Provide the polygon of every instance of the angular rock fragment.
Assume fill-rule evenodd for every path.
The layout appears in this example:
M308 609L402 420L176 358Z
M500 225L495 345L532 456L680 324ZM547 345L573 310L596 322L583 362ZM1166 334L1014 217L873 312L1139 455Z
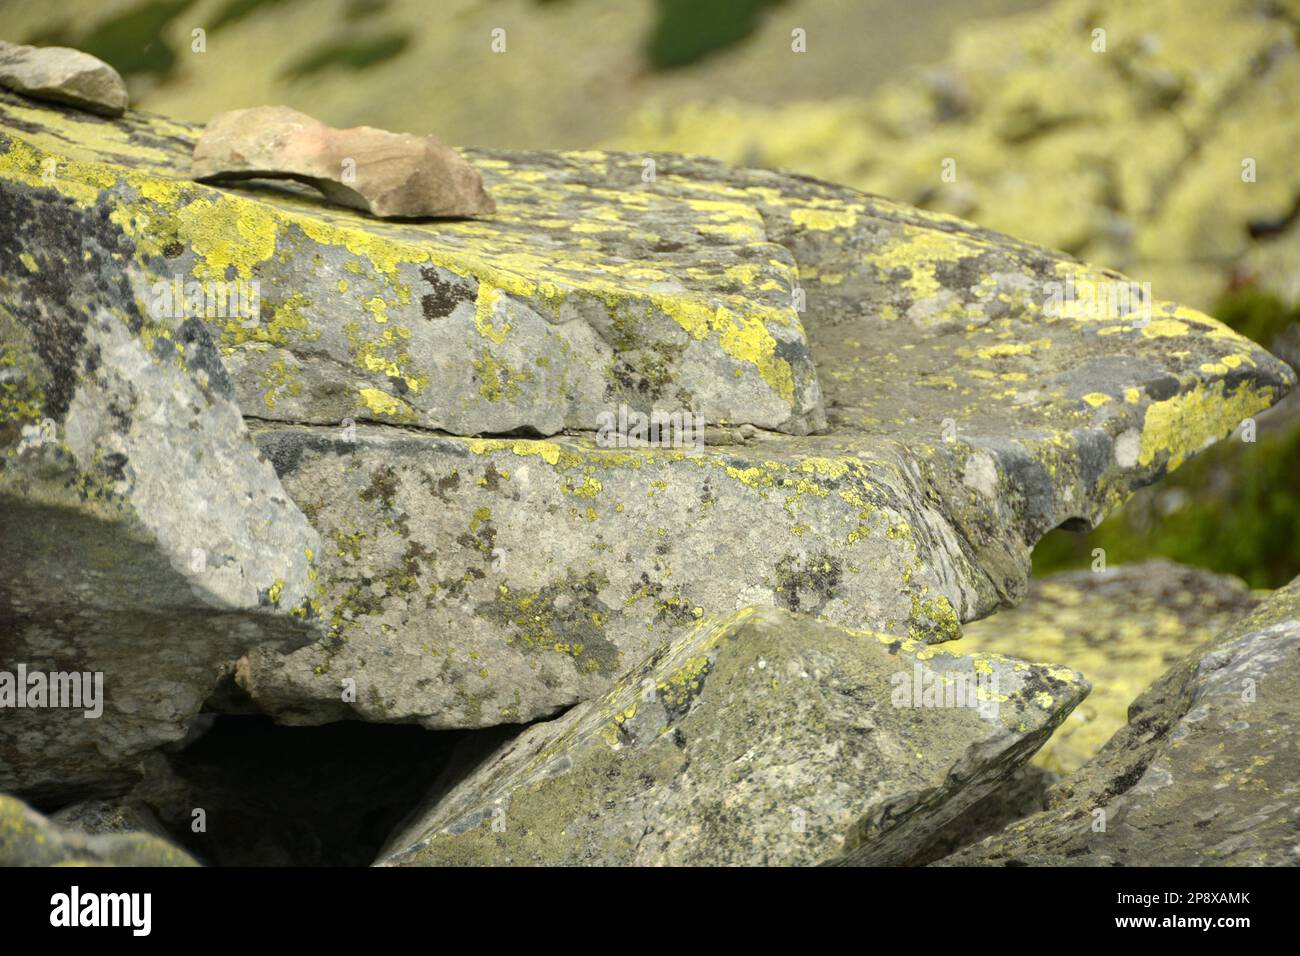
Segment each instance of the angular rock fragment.
M1093 686L1092 693L1034 756L1034 763L1058 774L1073 773L1126 723L1129 704L1167 670L1199 646L1219 634L1261 601L1239 579L1161 560L1111 567L1103 572L1084 571L1059 573L1031 581L1029 593L1023 604L967 625L958 648L967 653L996 653L1036 660L1049 660L1081 671Z
M0 866L47 866L62 865L135 867L196 866L196 862L187 853L165 840L152 834L133 832L116 832L92 834L61 826L39 814L12 796L0 795Z
M489 757L453 790L401 830L379 862L390 865L502 864L669 865L817 864L831 861L886 864L903 862L950 820L990 792L1023 762L1088 690L1085 682L1071 671L1001 658L963 658L911 641L839 628L775 608L750 608L701 623L620 679L609 694L526 730Z
M267 106L224 112L211 119L194 146L191 173L195 179L209 182L285 178L310 184L332 201L385 218L464 217L494 213L496 207L473 166L434 137L399 134L364 126L339 131L289 107Z
M142 310L143 276L121 260L120 234L91 209L62 201L51 190L7 191L0 211L0 481L0 790L49 799L84 786L114 788L130 781L137 756L163 742L179 739L221 677L247 649L265 641L292 647L302 642L313 589L311 562L320 540L251 442L218 353L202 322Z
M1131 705L1128 723L1087 764L1048 792L1050 809L1023 819L997 834L940 861L943 865L1250 866L1297 865L1300 839L1300 582L1298 578L1171 669Z
M128 106L128 95L123 79L113 67L95 57L77 50L60 47L33 47L0 41L0 85L30 97L64 103L107 116L120 116Z

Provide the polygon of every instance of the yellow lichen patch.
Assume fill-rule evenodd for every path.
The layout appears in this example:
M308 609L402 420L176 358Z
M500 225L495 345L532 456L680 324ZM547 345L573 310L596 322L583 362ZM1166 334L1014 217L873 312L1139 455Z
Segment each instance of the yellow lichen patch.
M503 300L503 294L500 290L481 282L478 291L475 310L475 324L479 334L498 345L502 344L511 326L509 322L503 320L499 330L493 323L498 304Z
M414 420L414 414L406 403L383 391L375 388L366 387L358 390L359 396L365 407L373 413L382 417L397 420Z
M1225 385L1221 380L1209 385L1198 385L1190 391L1151 405L1147 408L1141 435L1139 463L1145 466L1152 464L1160 454L1168 454L1167 467L1171 470L1180 466L1186 458L1229 432L1240 424L1242 420L1270 406L1274 399L1272 391L1242 385L1234 392L1225 395Z
M1142 336L1149 338L1180 337L1188 335L1189 329L1187 324L1176 319L1158 319L1152 321L1142 328Z
M1097 408L1112 401L1112 397L1104 393L1093 392L1082 395L1082 400L1093 408Z
M1031 343L1001 343L995 345L981 348L976 351L976 355L983 359L990 359L1030 354L1033 347Z
M866 261L887 273L906 268L910 274L903 283L915 300L932 298L939 294L943 287L936 273L936 266L942 263L952 263L985 253L989 247L985 244L961 235L917 227L906 226L901 237L892 241L881 251L866 256Z
M795 225L805 229L825 231L843 228L851 228L857 221L859 209L852 207L844 207L839 209L823 208L798 208L791 210L791 220Z
M276 250L278 226L276 213L268 205L242 199L220 197L215 200L196 198L180 207L175 213L179 238L190 245L197 257L194 273L200 279L225 280L229 278L227 270L233 268L236 278L252 279L254 266L271 258Z

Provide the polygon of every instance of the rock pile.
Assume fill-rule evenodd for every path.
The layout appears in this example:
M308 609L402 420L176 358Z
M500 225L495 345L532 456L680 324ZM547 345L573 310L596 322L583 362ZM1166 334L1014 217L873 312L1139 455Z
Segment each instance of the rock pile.
M818 181L664 153L647 178L642 155L465 150L498 205L491 220L382 221L325 205L299 188L218 188L188 178L198 128L135 112L113 121L0 94L0 668L103 676L102 716L26 699L0 722L0 788L46 807L129 793L149 758L187 744L217 715L260 712L285 725L350 720L461 730L540 722L438 784L384 850L384 862L905 862L1009 781L1087 690L1070 668L937 648L970 622L1024 597L1033 543L1059 524L1084 527L1284 395L1295 374L1261 348L1198 311L1126 295L1127 279L995 232Z

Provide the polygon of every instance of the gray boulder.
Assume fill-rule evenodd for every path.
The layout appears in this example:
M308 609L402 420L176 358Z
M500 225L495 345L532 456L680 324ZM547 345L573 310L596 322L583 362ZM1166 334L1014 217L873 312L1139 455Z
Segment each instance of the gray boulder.
M398 834L380 861L387 865L716 865L811 864L835 861L886 865L904 862L945 824L1000 786L1087 693L1087 683L1068 670L995 657L961 657L916 641L840 628L776 608L751 608L702 622L624 676L606 696L574 707L558 720L532 726L490 756Z

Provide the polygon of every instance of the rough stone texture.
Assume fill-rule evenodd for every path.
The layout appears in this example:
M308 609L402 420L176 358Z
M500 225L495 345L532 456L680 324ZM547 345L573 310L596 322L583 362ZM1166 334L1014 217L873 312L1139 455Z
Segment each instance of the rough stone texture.
M409 424L461 434L554 433L566 428L595 430L599 414L622 403L641 411L690 409L711 422L746 423L799 433L824 426L820 390L792 292L797 271L788 252L765 237L759 213L725 184L694 176L656 188L641 181L641 163L597 154L493 154L465 151L499 202L492 221L375 222L289 188L219 190L182 179L197 130L137 113L112 124L30 108L13 99L0 102L0 113L13 136L7 151L10 188L43 189L113 212L110 227L151 282L260 283L260 320L224 313L208 318L247 414L283 421L331 423L347 419ZM47 184L41 161L64 159Z
M1185 658L1189 652L1222 632L1260 601L1259 595L1248 590L1238 579L1164 561L1110 567L1104 572L1066 572L1032 580L1027 598L1021 605L968 625L955 648L965 652L1005 654L1031 660L1050 661L1079 670L1092 683L1093 691L1034 756L1034 763L1060 774L1070 774L1092 757L1127 721L1128 705L1171 666Z
M1300 582L1299 578L1174 667L1131 705L1129 721L1089 763L1049 791L1050 809L1019 821L998 834L941 861L948 865L1133 865L1152 866L1227 865L1296 865L1300 834L1300 653Z
M49 821L57 826L89 835L102 835L136 833L149 834L170 842L170 836L151 808L140 800L129 798L92 799L66 805L49 815Z
M465 217L494 213L496 208L478 173L457 153L435 137L393 133L366 126L338 131L288 106L246 108L219 114L208 122L194 148L191 173L196 180L214 182L285 178L310 184L334 202L386 218Z
M905 860L903 865L922 866L941 859L992 834L999 832L1008 825L1034 813L1047 809L1047 792L1061 777L1032 764L1023 764L1009 775L990 793L949 822Z
M241 685L278 720L316 722L351 716L456 728L533 720L605 691L618 675L702 616L765 603L818 614L834 622L938 642L1025 592L1029 546L1060 523L1088 524L1287 391L1295 376L1260 348L1198 312L1156 302L1150 317L1046 309L1052 283L1119 282L1060 255L951 219L811 180L661 155L653 183L642 180L642 157L602 154L467 153L502 203L493 221L392 225L322 208L291 191L217 192L176 178L194 130L137 113L114 125L0 100L12 134L0 159L5 192L107 213L106 231L145 274L261 281L261 322L210 321L245 415L260 417L255 437L323 541L312 611L324 639L289 655L254 649L236 669ZM599 448L590 412L613 401L690 403L707 389L713 408L734 408L697 450ZM426 426L564 425L563 410L535 388L553 372L585 397L571 434L547 440L436 435ZM503 345L529 357L531 377L471 377L468 356ZM816 417L828 433L798 436L733 426L748 417L800 431ZM550 353L528 334L563 328L576 345ZM464 345L445 373L428 356L458 340ZM650 372L646 355L671 356L685 338L679 358ZM42 159L57 157L54 182L41 180ZM449 395L467 404L453 416L438 410ZM794 289L807 293L802 322L792 308ZM343 680L356 681L357 700L341 700ZM823 420L814 357L827 394Z
M125 832L89 834L61 826L39 814L11 796L0 795L0 866L42 866L65 865L90 866L196 866L195 861L181 849L152 834Z
M33 47L0 41L0 85L30 97L58 102L110 116L120 116L128 106L128 94L121 76L109 65L93 56L74 49L59 47Z
M69 202L52 189L24 189L7 180L0 212L0 478L0 670L11 673L23 662L30 672L102 671L106 709L99 719L86 719L81 709L8 709L0 722L0 788L29 796L128 777L134 756L162 742L179 738L219 678L246 649L261 642L300 643L312 585L310 561L320 540L251 441L215 345L200 321L150 316L139 306L146 287L139 271L122 261L121 235L108 224L109 209Z
M930 835L1003 782L1087 692L1087 684L1072 671L995 657L963 658L915 641L846 630L776 608L750 608L701 623L622 677L606 697L577 706L555 721L532 726L489 757L448 794L402 829L380 861L389 865L503 864L686 865L810 864L833 861L882 864L902 863ZM947 690L949 697L923 697L928 680Z

